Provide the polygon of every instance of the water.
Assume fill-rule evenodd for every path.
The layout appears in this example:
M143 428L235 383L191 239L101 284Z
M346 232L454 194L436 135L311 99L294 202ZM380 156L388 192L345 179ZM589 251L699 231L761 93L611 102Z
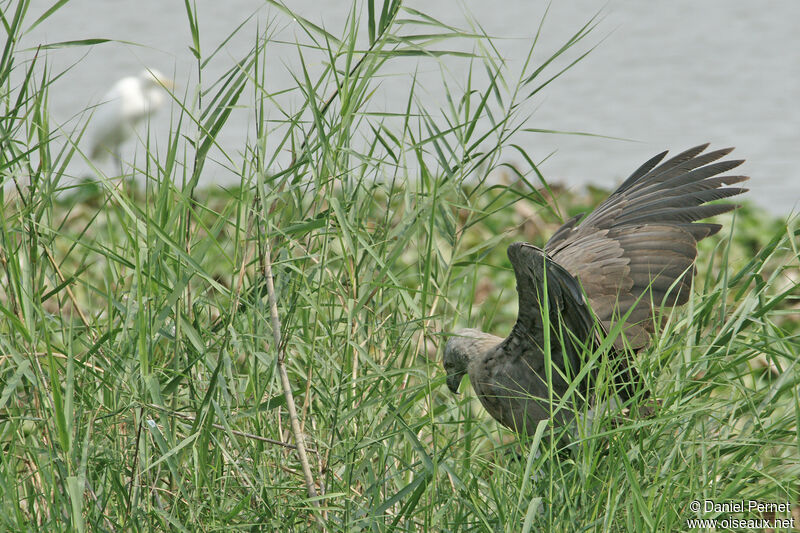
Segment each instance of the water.
M776 0L767 4L724 0L592 1L554 2L544 26L539 59L557 47L602 8L602 21L580 50L599 43L598 47L583 61L535 98L531 127L577 131L630 139L634 142L579 136L521 133L515 140L539 160L556 151L541 167L548 180L577 186L588 182L611 187L650 156L664 149L679 150L707 141L716 147L737 146L734 156L748 159L740 172L751 175L750 199L779 215L800 209L800 105L800 32L796 32L800 1ZM51 72L70 70L50 88L50 108L53 120L70 130L83 109L97 103L115 80L153 66L174 78L180 94L196 88L196 63L190 51L191 39L182 2L103 2L76 0L31 31L23 40L23 46L100 37L132 42L142 46L116 42L96 46L53 50L46 53ZM298 24L274 8L255 0L231 0L224 2L198 2L202 52L207 55L249 15L256 14L218 53L204 73L206 84L222 74L252 47L258 27L289 43L269 46L269 90L293 85L291 71L298 73L297 49L290 43L307 39ZM499 36L498 46L513 67L520 68L546 4L520 0L507 0L500 4L470 0L465 3L412 1L406 4L463 28L467 11L490 35ZM289 4L294 11L338 35L348 14L341 2L294 0ZM252 99L245 98L218 141L233 160L253 133ZM430 62L421 66L428 108L445 105L438 67ZM407 89L389 79L374 102L400 112ZM214 153L219 165L207 165L206 182L229 182L237 179L221 152ZM169 112L162 112L152 125L152 131L162 142L169 127ZM449 58L445 66L455 79L463 78L468 67L467 61ZM51 2L33 1L29 23L51 6ZM78 177L90 171L86 162L76 161L68 171ZM407 64L392 68L409 73L415 67ZM133 157L134 143L128 143L124 156ZM319 73L323 58L307 67ZM283 116L276 108L270 116L278 121Z

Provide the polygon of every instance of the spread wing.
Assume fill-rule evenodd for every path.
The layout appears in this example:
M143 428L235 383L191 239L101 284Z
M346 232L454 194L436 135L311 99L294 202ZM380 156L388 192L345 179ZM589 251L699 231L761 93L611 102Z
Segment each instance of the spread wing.
M741 194L748 189L731 186L749 179L744 176L718 176L742 164L742 160L716 161L731 152L730 148L703 153L708 144L688 150L662 163L667 151L655 156L640 167L585 219L573 217L558 230L546 245L547 254L580 281L590 302L592 309L605 328L609 328L613 320L633 309L627 322L626 337L632 348L643 347L653 329L653 305L681 305L688 300L698 241L719 231L722 226L697 221L733 210L738 206L724 203L705 205L709 202Z
M545 292L547 299L552 360L565 375L574 377L580 369L583 344L592 343L596 337L595 322L578 282L571 274L546 255L544 251L530 244L519 242L508 247L508 255L514 269L517 285L519 304L518 318L511 334L505 342L523 344L516 351L526 352L524 346L527 342L536 348L527 352L540 356L544 347L543 306ZM541 367L543 361L531 361L533 367Z

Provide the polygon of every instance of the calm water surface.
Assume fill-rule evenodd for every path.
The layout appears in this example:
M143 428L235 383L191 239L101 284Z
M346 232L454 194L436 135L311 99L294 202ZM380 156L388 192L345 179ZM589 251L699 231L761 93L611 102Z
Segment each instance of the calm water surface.
M708 140L715 146L737 146L736 156L748 159L741 172L751 175L751 199L780 215L800 209L800 33L800 1L778 0L766 3L719 0L625 1L555 0L545 23L538 60L559 46L600 9L602 21L580 50L600 44L586 59L535 98L530 125L535 128L581 131L628 139L634 142L587 137L522 133L514 140L539 160L554 152L541 167L547 179L576 186L589 182L611 187L651 155L667 148L677 151ZM150 66L175 77L179 92L191 93L197 85L196 63L189 50L191 39L182 1L120 1L76 0L25 36L24 46L100 37L140 44L109 43L98 46L53 50L46 54L52 73L70 69L50 90L50 108L55 122L70 130L83 109L98 102L115 80ZM308 42L299 26L279 11L256 0L202 1L198 1L202 51L206 56L250 14L256 15L223 47L204 72L204 84L218 78L252 47L259 28L269 27L274 37L289 43L269 47L269 91L294 85L291 72L298 72L297 49L291 42ZM465 12L489 33L500 38L497 44L513 69L520 67L547 3L516 0L490 2L470 0L463 2L406 2L458 27L466 27ZM348 16L342 1L292 1L287 4L301 15L339 35ZM254 131L250 99L234 112L218 143L234 160ZM410 63L393 66L395 72L407 74L384 83L373 104L401 112L409 87L401 82L416 66ZM428 109L446 106L438 66L430 62L419 67ZM214 155L220 164L207 166L206 180L227 183L238 180L220 151ZM463 79L468 68L467 61L449 58L444 67L454 79ZM161 112L151 127L160 143L169 129L170 112ZM30 23L53 2L33 1ZM79 177L90 170L86 164L77 160L69 172ZM135 142L126 146L125 157L134 157ZM310 63L308 69L320 73L321 63ZM271 118L283 118L276 110Z

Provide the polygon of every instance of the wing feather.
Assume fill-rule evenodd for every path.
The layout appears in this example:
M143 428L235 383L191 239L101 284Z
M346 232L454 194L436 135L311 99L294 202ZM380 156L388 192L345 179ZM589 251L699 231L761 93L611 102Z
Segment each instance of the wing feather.
M611 194L608 199L580 222L575 217L558 230L545 247L548 255L581 283L594 312L604 327L609 328L613 321L631 311L627 324L627 338L632 347L639 348L647 342L649 333L653 331L653 305L680 305L688 299L696 256L697 242L721 229L719 224L696 222L735 209L737 205L722 203L706 203L739 195L748 189L732 186L748 180L747 176L718 176L740 165L742 160L717 161L731 152L732 147L703 153L709 145L704 144L685 151L663 162L666 152L652 158L640 167Z
M539 344L543 341L543 301L546 294L548 305L552 353L563 353L563 360L552 359L566 375L575 375L580 368L583 349L581 345L594 340L596 335L594 318L585 299L579 283L563 266L558 264L546 255L544 251L530 244L518 242L509 246L508 255L514 269L517 285L519 304L518 319L509 338L511 342L533 342Z

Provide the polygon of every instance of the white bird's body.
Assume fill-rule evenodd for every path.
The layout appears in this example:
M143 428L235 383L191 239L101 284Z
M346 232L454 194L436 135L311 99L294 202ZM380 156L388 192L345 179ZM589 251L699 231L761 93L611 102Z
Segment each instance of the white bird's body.
M136 126L154 113L163 105L165 98L165 88L170 88L173 84L156 70L145 70L138 76L129 76L118 81L104 97L93 117L93 134L90 153L92 160L103 161L109 152L119 159L119 147L134 134Z

